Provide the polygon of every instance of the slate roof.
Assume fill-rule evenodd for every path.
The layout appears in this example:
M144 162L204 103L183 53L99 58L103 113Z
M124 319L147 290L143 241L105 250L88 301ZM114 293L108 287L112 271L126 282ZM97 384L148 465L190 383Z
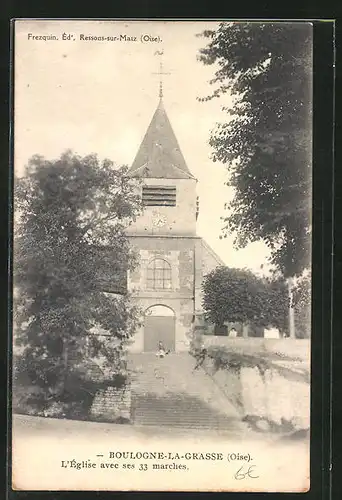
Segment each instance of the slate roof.
M162 100L161 99L155 112L129 172L133 176L156 178L194 178L188 168L171 125L164 108Z
M213 258L217 261L217 265L220 266L224 266L226 265L224 262L218 255L204 239L202 237L202 246L207 252L211 254Z

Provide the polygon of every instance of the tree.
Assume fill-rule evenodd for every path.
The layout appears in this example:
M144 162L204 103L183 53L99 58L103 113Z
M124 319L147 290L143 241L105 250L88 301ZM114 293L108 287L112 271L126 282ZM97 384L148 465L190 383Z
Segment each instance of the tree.
M126 167L117 168L108 160L101 162L93 155L82 158L68 151L54 162L35 155L29 162L24 176L15 181L14 284L15 289L14 312L16 344L21 347L20 364L27 372L32 382L48 393L62 382L68 369L88 360L98 360L103 371L111 374L112 378L122 375L122 356L125 345L135 330L138 313L127 292L123 296L121 278L134 266L135 258L125 235L125 229L133 221L140 210L140 203L135 187L136 181L126 176ZM97 276L103 263L110 255L112 264L108 278L113 293L105 293ZM104 335L95 335L96 331Z
M287 331L288 303L287 289L285 281L281 279L274 280L258 277L248 270L234 269L223 266L215 269L205 276L203 283L203 306L207 319L218 325L222 325L227 322L252 323L260 327L266 327L272 325L282 331Z
M311 277L309 272L298 280L292 291L292 299L294 311L295 325L296 332L296 336L300 338L306 338L310 337L311 333Z
M235 194L232 202L225 204L230 213L225 219L223 231L225 236L230 232L237 234L235 242L238 248L261 239L270 247L272 264L286 277L300 275L310 262L311 231L310 211L311 207L311 91L312 71L311 61L312 41L312 28L309 24L273 22L262 23L254 22L223 22L216 31L205 31L202 35L210 41L200 52L199 59L206 65L216 65L215 77L209 82L217 87L210 96L198 99L204 101L220 97L230 91L233 99L233 107L222 107L227 116L226 121L217 125L211 134L210 143L213 149L213 160L223 162L231 176L227 184L233 187Z

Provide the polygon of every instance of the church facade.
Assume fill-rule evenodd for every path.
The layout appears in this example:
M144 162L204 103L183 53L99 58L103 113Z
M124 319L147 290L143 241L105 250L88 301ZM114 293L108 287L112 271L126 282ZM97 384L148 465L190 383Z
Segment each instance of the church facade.
M160 341L170 351L188 350L190 329L196 317L202 315L202 305L201 288L203 276L219 265L225 265L209 246L196 232L196 223L199 212L199 203L196 191L197 180L188 168L169 120L161 98L129 172L130 176L141 178L141 193L144 209L142 215L126 230L131 244L137 251L139 258L138 267L128 275L128 288L143 312L143 320L130 348L134 352L152 352L157 350Z

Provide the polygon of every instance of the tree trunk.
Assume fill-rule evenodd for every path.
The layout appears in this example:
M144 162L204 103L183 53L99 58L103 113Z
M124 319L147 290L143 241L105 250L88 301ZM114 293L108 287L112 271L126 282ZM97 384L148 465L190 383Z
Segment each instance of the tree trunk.
M289 318L288 316L289 323L289 336L290 338L294 338L296 337L295 332L295 314L294 309L292 306L293 299L292 294L292 281L289 277L288 282L288 289L289 303L290 301L289 308Z
M249 334L249 325L248 323L244 323L243 325L242 334L243 338L248 338Z

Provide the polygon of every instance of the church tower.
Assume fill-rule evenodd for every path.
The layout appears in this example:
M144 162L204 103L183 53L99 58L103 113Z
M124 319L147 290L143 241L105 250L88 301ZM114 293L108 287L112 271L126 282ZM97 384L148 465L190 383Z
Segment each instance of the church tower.
M145 207L144 214L130 230L136 233L152 235L196 235L196 213L197 209L196 198L196 180L188 168L169 120L161 97L160 101L149 126L130 170L130 175L143 178L142 200Z
M126 230L131 243L139 255L139 265L129 275L128 283L130 291L143 312L142 325L136 333L131 350L138 352L156 352L160 341L170 351L188 350L190 332L196 315L201 313L201 287L203 276L203 269L221 264L200 237L196 236L196 222L198 214L198 202L196 194L197 181L189 169L184 158L164 107L161 82L160 86L159 103L128 174L141 179L141 195L144 207L143 214Z

